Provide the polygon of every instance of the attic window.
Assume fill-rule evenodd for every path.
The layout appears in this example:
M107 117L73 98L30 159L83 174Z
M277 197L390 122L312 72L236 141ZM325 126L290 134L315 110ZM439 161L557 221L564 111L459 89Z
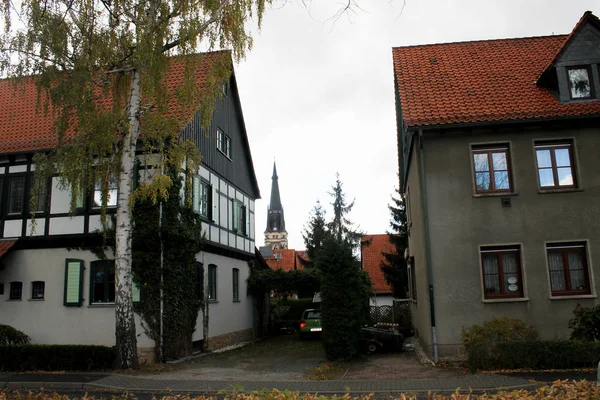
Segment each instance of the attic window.
M577 67L567 68L567 73L569 86L570 96L573 99L585 99L592 98L593 94L591 76L591 71L589 67L582 67L581 66Z

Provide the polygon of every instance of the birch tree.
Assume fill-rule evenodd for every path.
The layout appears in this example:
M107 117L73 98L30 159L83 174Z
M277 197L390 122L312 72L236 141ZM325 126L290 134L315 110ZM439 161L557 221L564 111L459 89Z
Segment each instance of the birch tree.
M0 1L0 10L4 15L3 34L0 38L0 73L20 83L37 85L40 114L45 113L52 115L56 138L55 149L35 156L36 174L60 173L60 185L71 190L73 210L83 194L100 188L103 222L107 224L106 209L116 194L115 302L117 358L120 368L138 368L131 282L132 249L131 244L133 195L149 196L155 199L166 194L171 179L157 168L153 183L133 188L133 170L141 132L144 152L166 154L170 162L182 165L187 154L188 170L197 168L198 160L189 144L179 142L181 151L162 152L167 139L178 137L182 127L173 110L199 110L204 123L208 122L221 87L231 74L231 57L228 52L211 60L213 65L203 87L195 86L194 73L203 61L201 56L184 57L185 76L177 90L167 90L166 76L175 56L189 55L202 50L229 48L234 60L239 60L253 44L246 23L253 19L260 26L263 10L272 0L33 0Z

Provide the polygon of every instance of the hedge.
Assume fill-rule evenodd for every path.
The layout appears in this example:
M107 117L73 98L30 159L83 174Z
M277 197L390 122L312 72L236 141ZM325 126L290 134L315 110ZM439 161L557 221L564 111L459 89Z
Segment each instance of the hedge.
M113 367L116 357L115 347L87 345L9 345L7 346L0 346L0 370L9 371L32 371L36 370L53 371L81 371L110 369Z
M600 342L591 342L570 340L552 341L543 341L533 340L531 341L520 341L498 342L491 345L481 345L473 346L467 349L468 365L472 371L487 369L560 369L583 368L596 368L600 359Z

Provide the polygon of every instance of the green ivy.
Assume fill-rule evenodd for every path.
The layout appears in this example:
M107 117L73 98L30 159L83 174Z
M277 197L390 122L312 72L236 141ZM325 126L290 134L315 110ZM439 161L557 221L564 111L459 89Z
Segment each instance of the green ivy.
M136 310L142 318L142 322L147 334L155 341L157 350L160 340L160 301L161 271L163 278L164 301L163 326L164 359L175 359L192 353L192 336L195 330L198 315L204 303L203 277L204 271L196 261L195 256L202 248L203 241L200 217L190 207L186 207L181 197L182 179L176 168L170 168L169 173L173 183L168 190L168 197L162 201L162 236L164 260L162 270L160 264L159 205L148 199L138 199L135 204L133 214L133 280L140 286L141 302L136 305Z

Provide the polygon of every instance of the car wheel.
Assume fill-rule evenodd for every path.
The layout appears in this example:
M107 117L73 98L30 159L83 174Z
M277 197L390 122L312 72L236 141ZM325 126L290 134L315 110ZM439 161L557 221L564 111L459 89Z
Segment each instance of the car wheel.
M374 353L378 351L378 349L379 349L377 344L373 342L369 342L371 343L368 343L367 349L369 353Z

